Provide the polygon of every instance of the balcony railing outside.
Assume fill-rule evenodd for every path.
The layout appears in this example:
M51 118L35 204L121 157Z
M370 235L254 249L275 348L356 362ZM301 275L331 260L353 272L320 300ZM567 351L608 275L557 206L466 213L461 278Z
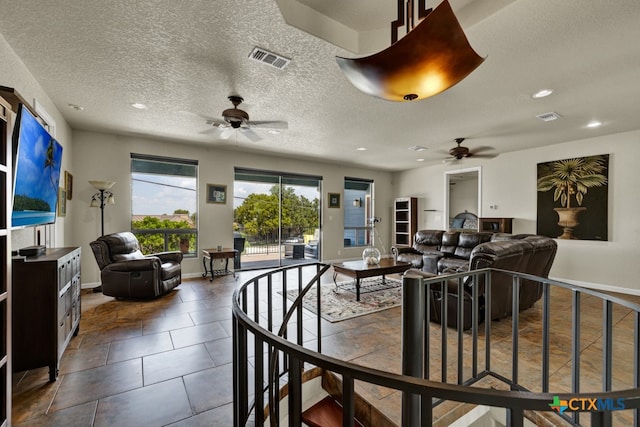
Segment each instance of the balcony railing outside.
M197 229L181 228L183 229L132 229L132 233L138 237L141 236L147 236L158 235L162 239L163 245L162 249L142 248L143 252L147 253L167 251L182 251L187 256L197 256L195 244L197 241ZM194 240L194 246L188 245L185 249L181 245L181 239Z
M403 278L402 375L364 367L322 354L322 324L320 314L303 313L302 298L312 287L319 286L322 277L329 269L328 265L316 263L279 268L256 277L236 289L233 300L234 425L239 426L250 424L263 425L268 414L271 425L279 425L279 390L286 383L288 387L288 425L301 426L302 402L302 366L316 366L340 375L343 382L343 426L353 425L355 409L354 381L360 381L398 390L403 393L402 426L430 425L433 421L433 409L447 400L506 409L508 426L524 425L525 413L542 413L573 425L579 425L586 420L593 426L612 426L612 412L621 401L625 410L632 410L632 424L638 425L638 409L640 405L640 375L638 350L640 342L640 306L596 291L580 288L560 282L517 273L488 269L427 279L409 273ZM487 308L491 303L491 276L498 273L512 276L513 312L518 313L519 294L523 280L541 283L543 288L542 304L540 353L542 360L538 386L528 389L519 383L519 345L520 315L501 320L512 324L511 349L511 373L498 373L496 361L492 360L492 326L487 309L482 322L478 295L473 295L471 331L463 331L462 298L458 307L457 329L440 326L440 343L433 336L428 322L433 301L430 288L440 286L447 279L457 280L460 288L464 280L478 281L482 275L486 284L485 301ZM552 359L550 290L555 287L570 291L571 301L571 391L554 392L550 384L550 368ZM581 301L586 297L596 297L602 302L602 335L601 390L587 390L580 385ZM613 368L618 361L613 349L613 311L616 305L632 311L633 319L633 342L634 354L632 366L623 366L632 376L632 386L617 391L613 386ZM458 356L455 375L448 374L447 349L451 347L449 336L457 343L457 354L462 354L465 348L471 347L471 362ZM586 405L567 414L557 414L552 406L555 401L586 402L599 402L597 407ZM488 376L510 386L510 390L481 388L472 386ZM432 381L429 360L436 350L441 361L440 381ZM303 347L303 327L315 329L315 348ZM447 301L446 296L441 300L442 325L448 324ZM286 300L286 289L298 288L299 295L295 302ZM255 361L252 374L249 361L249 340L253 340ZM274 311L285 313L281 322L274 317ZM317 292L317 305L321 306L321 293ZM304 283L303 277L309 277L309 268L313 276ZM248 395L256 396L250 404Z

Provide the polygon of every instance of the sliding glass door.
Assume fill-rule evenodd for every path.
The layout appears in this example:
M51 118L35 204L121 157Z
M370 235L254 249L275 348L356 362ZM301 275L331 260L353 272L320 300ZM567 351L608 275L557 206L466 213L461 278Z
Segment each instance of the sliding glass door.
M321 191L321 177L280 173L236 168L234 186L234 240L242 251L240 259L240 269L271 268L289 264L306 262L320 259L320 209L319 202Z

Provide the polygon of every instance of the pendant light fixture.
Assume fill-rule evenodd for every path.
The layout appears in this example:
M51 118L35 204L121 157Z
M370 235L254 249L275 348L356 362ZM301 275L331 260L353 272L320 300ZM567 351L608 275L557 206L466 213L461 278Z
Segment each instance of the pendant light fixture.
M364 93L391 101L409 101L426 98L440 93L461 81L484 61L471 47L448 1L444 0L433 10L425 8L425 0L419 0L419 18L425 18L413 29L413 17L414 9L413 0L398 0L398 19L392 23L392 45L384 50L367 57L352 59L336 57L337 63L350 82ZM406 23L407 34L397 42L397 29Z

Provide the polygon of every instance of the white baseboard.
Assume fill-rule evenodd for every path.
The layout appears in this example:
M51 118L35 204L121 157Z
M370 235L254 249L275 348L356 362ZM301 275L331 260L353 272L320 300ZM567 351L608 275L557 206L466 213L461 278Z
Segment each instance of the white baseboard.
M101 286L101 282L86 282L81 284L81 289L92 289ZM203 278L202 273L194 272L195 273L191 273L183 274L182 277L185 278Z
M101 286L101 282L90 282L86 283L81 283L81 289L92 289Z

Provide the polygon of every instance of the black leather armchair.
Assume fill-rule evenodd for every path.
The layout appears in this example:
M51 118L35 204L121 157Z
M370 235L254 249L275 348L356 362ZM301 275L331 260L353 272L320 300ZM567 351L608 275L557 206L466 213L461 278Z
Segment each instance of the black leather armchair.
M106 295L122 298L137 298L144 299L155 298L168 292L181 283L181 262L184 255L179 251L142 255L137 239L132 232L122 232L103 236L90 243L93 252L101 272L102 292Z

